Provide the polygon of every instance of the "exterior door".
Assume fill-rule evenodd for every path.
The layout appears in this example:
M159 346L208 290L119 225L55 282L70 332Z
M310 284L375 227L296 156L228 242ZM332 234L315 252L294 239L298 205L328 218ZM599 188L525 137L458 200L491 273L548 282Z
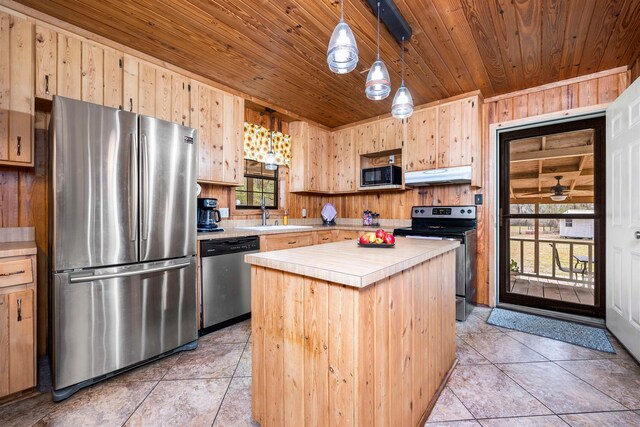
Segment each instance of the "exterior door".
M53 195L53 217L52 236L53 240L52 269L56 271L133 263L138 261L137 200L138 189L137 168L137 114L61 97L53 97L53 137L50 163L51 167Z
M140 261L148 261L175 258L196 254L196 156L197 144L195 130L179 125L145 116L140 116L140 238Z
M606 323L611 332L616 336L635 358L640 360L640 184L640 79L638 79L607 109L607 192L606 197L607 211L606 216L607 244L606 248L607 266Z

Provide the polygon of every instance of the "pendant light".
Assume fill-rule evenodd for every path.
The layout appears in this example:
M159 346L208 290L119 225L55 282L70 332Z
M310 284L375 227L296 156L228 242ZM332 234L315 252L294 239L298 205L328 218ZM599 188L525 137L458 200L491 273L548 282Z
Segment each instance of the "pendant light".
M405 67L404 56L405 51L404 46L405 39L403 36L402 41L402 82L394 97L392 105L392 116L396 118L402 119L410 117L413 112L413 102L412 97L408 89L406 88L404 80L404 65Z
M273 144L273 134L274 136L273 127L273 111L271 110L269 111L270 117L270 126L269 147L269 151L265 157L264 161L265 169L272 171L277 170L278 166L276 162L276 157L273 151L272 142Z
M367 76L365 91L367 98L374 100L381 100L387 98L391 90L391 86L389 74L386 66L380 57L380 2L377 2L377 56L376 60L371 67Z
M343 74L348 73L355 69L358 62L358 50L354 34L348 25L344 20L344 0L342 0L341 7L341 18L334 30L330 39L327 52L327 62L331 71L338 74Z

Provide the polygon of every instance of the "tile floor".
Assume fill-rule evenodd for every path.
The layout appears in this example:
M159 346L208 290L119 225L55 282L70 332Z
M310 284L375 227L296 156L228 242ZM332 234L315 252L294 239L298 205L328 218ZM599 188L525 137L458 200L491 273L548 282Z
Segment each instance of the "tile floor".
M611 355L536 336L487 325L485 321L490 311L486 308L477 308L467 322L458 324L457 338L459 363L431 415L425 427L450 426L640 426L640 366L612 339L618 355ZM251 353L250 322L246 321L201 338L198 350L182 353L140 368L82 391L60 404L52 403L48 394L42 394L0 407L0 425L4 427L37 425L68 426L253 426L250 416L251 394Z

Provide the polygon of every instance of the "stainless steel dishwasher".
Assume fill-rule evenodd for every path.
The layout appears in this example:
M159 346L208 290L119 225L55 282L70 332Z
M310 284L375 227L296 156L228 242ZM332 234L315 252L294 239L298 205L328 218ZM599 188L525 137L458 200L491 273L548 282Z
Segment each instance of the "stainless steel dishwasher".
M246 254L259 252L260 246L258 236L235 238L203 240L200 244L200 249L202 276L201 280L202 310L202 327L201 334L210 332L249 317L251 310L251 266L243 261Z

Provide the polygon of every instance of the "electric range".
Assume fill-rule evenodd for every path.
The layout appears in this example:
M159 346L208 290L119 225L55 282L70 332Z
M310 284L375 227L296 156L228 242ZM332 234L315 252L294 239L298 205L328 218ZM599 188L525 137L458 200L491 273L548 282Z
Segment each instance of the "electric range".
M477 206L413 206L412 211L412 227L394 229L394 235L412 238L435 239L439 240L446 239L459 241L460 245L456 250L456 320L464 321L473 309L477 291L476 280L477 216Z

